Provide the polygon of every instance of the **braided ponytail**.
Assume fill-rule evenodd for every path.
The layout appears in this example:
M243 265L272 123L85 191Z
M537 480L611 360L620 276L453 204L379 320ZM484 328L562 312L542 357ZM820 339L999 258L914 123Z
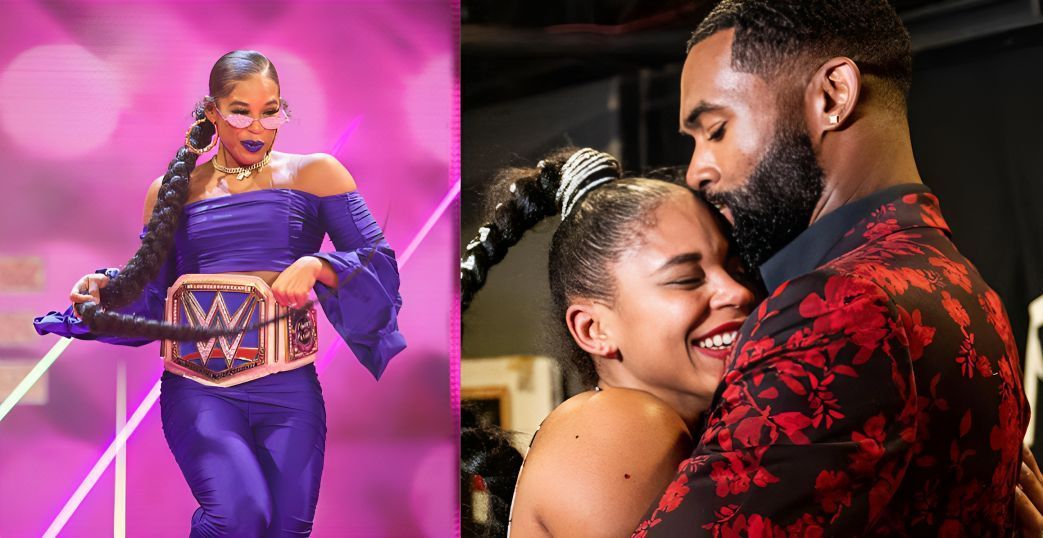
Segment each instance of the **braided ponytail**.
M665 181L637 178L619 179L618 163L600 158L606 156L591 151L568 148L548 156L537 169L509 169L500 174L491 197L491 216L480 229L477 237L467 245L461 265L461 289L462 311L468 308L474 296L485 284L490 268L503 259L508 249L519 241L524 233L546 217L556 215L565 208L565 216L553 235L548 260L549 281L554 309L553 327L559 334L557 350L567 350L562 362L586 386L594 386L598 377L594 363L572 338L564 322L567 309L574 300L583 298L611 302L615 293L615 284L607 268L637 241L650 213L656 210L662 202L685 188Z
M185 340L235 334L243 330L195 328L173 325L113 311L136 300L149 282L155 279L173 248L175 235L188 194L190 179L199 155L182 146L170 162L162 179L155 204L139 248L116 277L100 290L101 305L88 301L78 306L82 318L93 333L123 336ZM279 84L278 74L273 64L260 52L238 49L224 55L213 66L209 79L209 96L197 104L193 112L194 121L205 120L207 107L212 105L217 98L229 95L234 84L253 75L262 74ZM192 127L188 135L188 142L195 148L207 147L215 134L216 126L208 121L202 121ZM296 315L312 304L308 304L269 322Z
M177 152L175 157L169 164L158 192L156 202L147 225L146 233L138 250L116 277L101 291L102 306L110 310L122 307L136 299L148 283L155 278L167 255L172 249L182 210L188 195L189 179L199 156L182 146ZM195 148L206 146L214 135L215 126L207 120L191 128L189 139ZM193 115L196 120L205 119L205 102L197 105Z
M147 284L154 279L173 247L174 237L188 193L189 178L199 156L182 146L177 152L162 180L154 207L139 249L122 270L105 287L100 289L101 305L88 301L79 306L82 318L93 333L153 339L190 340L201 340L220 336L233 335L293 316L301 315L312 305L311 301L299 308L264 322L259 322L242 329L221 329L176 325L113 311L137 299ZM214 135L215 126L207 120L193 127L189 134L189 139L193 147L205 147ZM205 107L213 99L205 99L196 106L193 115L196 120L205 119Z
M510 168L500 172L494 182L492 199L503 199L489 210L487 222L480 228L477 236L466 247L461 267L461 312L467 310L475 294L484 286L490 268L503 260L509 248L517 244L524 234L545 218L557 215L560 210L555 200L555 194L561 183L560 169L576 148L564 148L542 160L539 168Z
M141 317L102 310L93 302L89 301L81 304L81 315L95 334L108 334L118 336L184 341L191 340L203 340L216 337L233 335L254 330L262 326L272 324L287 318L293 318L295 324L299 316L303 316L315 303L310 300L303 305L267 320L253 323L239 329L231 328L217 329L198 326L177 325ZM359 266L340 280L342 286L363 272L377 250L372 249L365 259L361 259Z
M100 310L94 302L83 303L81 310L83 318L86 322L89 314L92 319L86 323L95 334L104 334L117 336L146 338L152 340L199 341L222 336L229 336L254 330L262 326L274 323L287 318L297 320L299 316L304 316L315 301L308 301L304 305L267 320L253 323L241 328L212 328L200 326L177 325L138 316ZM91 309L85 308L89 304Z
M169 164L161 182L156 201L140 246L122 270L100 291L101 305L88 301L80 306L81 317L92 331L101 334L120 334L146 337L156 329L150 323L159 324L153 321L112 311L135 301L140 296L147 284L155 278L173 247L174 237L187 196L190 177L199 156L182 146ZM206 147L215 133L215 126L207 120L192 127L188 137L193 147ZM193 115L195 120L205 119L206 99L196 106Z

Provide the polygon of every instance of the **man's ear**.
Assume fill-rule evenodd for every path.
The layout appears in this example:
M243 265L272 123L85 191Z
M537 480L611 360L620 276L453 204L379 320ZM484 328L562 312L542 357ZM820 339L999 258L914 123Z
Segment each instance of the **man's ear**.
M827 132L844 129L854 118L854 112L860 97L862 86L862 75L856 63L848 57L835 57L825 62L815 73L807 85L805 97L806 117L809 133L813 140L820 140Z
M566 323L570 333L582 350L595 356L612 358L618 355L618 346L614 338L603 306L592 303L578 303L569 306L566 313Z

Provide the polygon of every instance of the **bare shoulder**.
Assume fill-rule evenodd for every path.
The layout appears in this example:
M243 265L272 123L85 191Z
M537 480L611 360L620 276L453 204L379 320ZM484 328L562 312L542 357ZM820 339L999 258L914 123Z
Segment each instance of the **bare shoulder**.
M297 159L298 166L294 180L295 188L320 196L328 196L355 191L357 186L353 177L340 161L333 156L325 153L312 153L314 154L296 155L290 156Z
M158 193L162 184L163 176L160 176L151 183L147 191L143 211L143 223L147 223L150 218L158 197Z
M196 165L191 172L189 176L188 193L185 201L190 201L197 200L203 197L204 186L208 177L213 173L213 168L212 159ZM158 199L158 194L161 188L165 175L161 175L150 184L146 194L143 213L143 220L146 224L150 218L154 207Z
M526 497L530 497L541 522L553 535L626 535L633 531L641 517L673 477L678 464L688 455L692 445L691 436L682 419L667 404L645 392L625 389L607 389L597 393L584 393L564 402L545 421L529 454L522 479Z
M611 430L608 434L613 435L616 430L631 428L646 434L658 434L675 435L679 431L687 432L687 428L678 414L667 404L649 393L638 390L610 388L597 392L589 392L578 395L562 403L548 418L544 426L552 429L558 423L574 426L581 425L594 431Z

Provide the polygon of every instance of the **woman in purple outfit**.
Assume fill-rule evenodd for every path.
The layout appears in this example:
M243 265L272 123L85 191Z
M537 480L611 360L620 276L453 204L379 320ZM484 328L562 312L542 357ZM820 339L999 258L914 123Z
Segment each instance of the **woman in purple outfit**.
M326 429L324 402L313 362L317 348L314 312L307 295L313 288L323 312L363 365L378 379L391 358L406 346L397 326L399 276L394 255L346 169L332 155L297 155L272 151L278 128L288 120L276 70L267 58L255 51L234 51L221 57L210 72L209 95L195 108L195 120L168 171L151 185L146 196L141 248L122 270L108 269L84 276L69 294L73 304L64 313L52 312L34 320L38 332L136 347L163 337L165 368L161 388L162 422L167 441L200 506L192 517L191 536L308 536L311 531L323 463ZM196 167L197 157L217 144L214 158ZM337 251L317 252L328 232Z

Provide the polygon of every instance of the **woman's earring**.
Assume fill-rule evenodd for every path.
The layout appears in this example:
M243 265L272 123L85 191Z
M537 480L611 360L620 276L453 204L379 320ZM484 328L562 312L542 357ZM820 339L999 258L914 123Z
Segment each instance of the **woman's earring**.
M186 132L185 139L185 146L187 150L198 155L200 155L209 151L215 146L218 140L218 136L216 128L211 142L207 147L200 149L193 147L191 143L191 133L194 128L204 122L210 121L206 118L195 121Z
M834 115L829 115L828 120L831 125L835 125L839 123L839 115L833 114Z

